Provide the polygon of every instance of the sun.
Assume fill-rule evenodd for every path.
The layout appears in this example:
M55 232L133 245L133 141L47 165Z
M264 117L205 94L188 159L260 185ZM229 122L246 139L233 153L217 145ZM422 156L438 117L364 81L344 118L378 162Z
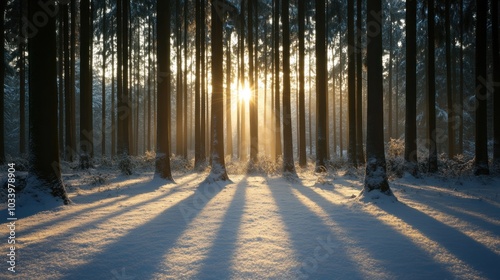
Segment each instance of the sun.
M243 88L239 90L239 99L246 102L250 101L250 100L252 96L252 91L247 87L243 87Z

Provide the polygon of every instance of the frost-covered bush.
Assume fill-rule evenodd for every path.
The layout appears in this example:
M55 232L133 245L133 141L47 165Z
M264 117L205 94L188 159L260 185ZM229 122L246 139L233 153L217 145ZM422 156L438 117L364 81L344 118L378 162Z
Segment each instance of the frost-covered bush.
M135 165L133 160L131 156L125 155L124 155L119 159L119 163L118 165L119 169L122 173L126 175L130 175L132 174L134 169L135 169Z

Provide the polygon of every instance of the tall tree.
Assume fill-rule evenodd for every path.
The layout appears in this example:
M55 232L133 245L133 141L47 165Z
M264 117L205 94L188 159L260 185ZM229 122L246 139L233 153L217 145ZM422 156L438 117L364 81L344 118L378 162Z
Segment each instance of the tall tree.
M417 91L416 60L417 55L416 50L416 13L417 5L416 0L406 1L406 106L405 137L405 150L404 157L409 169L413 174L416 170L417 158L417 137L416 114L417 103L416 94Z
M273 48L274 52L274 78L275 76L274 85L275 125L275 133L274 137L275 141L275 149L276 161L282 154L281 131L281 118L280 114L281 109L280 104L280 43L280 29L279 25L280 15L280 0L273 0L273 13L274 17L273 20L273 32L274 44Z
M283 162L284 172L295 174L295 169L293 155L292 126L290 96L291 92L290 85L290 35L289 0L282 0L282 25L283 47L283 121ZM321 1L325 0L318 0Z
M298 23L299 55L299 120L299 165L304 168L307 164L306 146L305 107L305 21L306 1L298 1Z
M62 13L63 13L64 29L63 33L64 35L64 51L65 91L65 99L64 97L65 105L65 135L64 156L66 160L72 162L76 151L76 136L75 105L75 101L72 88L71 67L69 43L70 43L69 16L69 5L64 3ZM74 17L71 21L75 21Z
M494 112L493 151L493 163L496 169L500 171L500 51L499 47L500 43L499 32L499 2L494 0L493 0L491 9L492 11L492 36L493 66L494 76L493 74L494 92L493 96L494 100Z
M487 86L485 83L487 76L487 34L483 31L487 30L488 0L476 0L477 13L476 18L476 58L475 62L476 88L475 96L477 106L475 124L475 130L476 134L475 139L475 175L485 175L489 174L488 158L487 139Z
M22 35L19 41L19 60L20 98L19 110L20 114L20 128L19 126L20 134L20 154L23 155L26 153L26 116L25 112L26 94L26 82L25 51L26 39ZM23 26L22 21L23 16L25 16L27 11L26 6L26 1L20 3L19 8L20 8L19 25L19 34L22 34L22 30Z
M454 90L452 84L452 67L451 63L452 59L451 48L451 0L446 0L445 5L445 10L446 48L446 74L447 96L448 127L448 154L449 158L453 158L455 155L455 130L454 128L455 124L453 96L454 96Z
M201 123L201 84L204 82L201 78L201 54L202 42L201 31L203 27L203 23L201 17L201 11L203 8L202 4L200 0L195 0L196 25L195 46L196 67L195 78L195 113L194 111L195 119L195 166L199 166L205 162L205 156L202 148L203 144L201 138L205 136L201 134L201 127L205 125Z
M388 195L392 195L387 178L384 147L383 114L379 113L383 105L383 76L382 57L383 53L382 42L382 0L371 0L367 2L367 24L372 27L367 29L367 83L367 133L366 146L367 160L364 187L364 192L368 192L376 190Z
M349 137L348 160L349 163L354 166L357 166L356 143L357 143L356 136L356 79L355 75L356 71L355 54L354 49L355 45L354 22L354 0L348 0L348 60L348 113Z
M252 162L257 162L258 158L258 105L257 84L255 79L256 67L254 59L254 18L255 6L254 4L256 1L247 0L248 16L248 26L247 30L248 38L249 64L249 86L252 94L251 94L249 111L250 119L250 158Z
M316 90L317 126L316 133L317 137L316 158L316 172L322 172L326 171L327 149L328 144L326 135L327 133L327 93L327 74L326 37L326 33L325 26L326 22L325 11L326 9L324 0L316 0L315 5L316 3Z
M435 83L435 4L434 0L429 0L428 3L428 49L427 67L428 87L427 107L428 109L428 143L429 147L428 164L428 172L437 172L438 167L437 162L437 153L436 130L436 108L435 102L436 98Z
M357 0L357 31L356 35L357 39L355 43L356 43L356 83L357 81L356 88L356 142L357 150L356 152L358 164L363 164L365 163L363 143L363 113L362 88L363 84L362 55L362 6L363 0Z
M176 63L177 61L176 70L176 151L177 155L182 155L183 151L183 146L185 141L183 138L184 120L183 115L184 117L183 107L184 109L183 90L184 85L183 82L182 55L181 49L182 41L182 29L181 12L182 12L180 0L176 0L176 15L175 19L176 27Z
M92 100L91 74L90 55L90 49L92 37L91 30L91 21L90 4L89 0L82 0L80 3L80 10L81 14L80 19L80 130L81 168L88 168L89 165L88 160L93 156L93 123Z
M125 156L130 153L129 128L131 120L131 111L129 102L128 85L128 14L129 0L118 0L117 3L117 121L117 152L119 156Z
M101 114L102 112L101 119L101 153L104 157L106 153L106 80L105 82L106 76L106 54L107 50L106 34L107 29L106 28L106 8L107 10L106 0L104 0L102 7L102 44L103 48L102 53L102 109Z
M170 47L171 15L170 5L169 1L157 0L157 46L158 70L160 74L157 85L158 89L157 114L157 144L156 167L156 174L162 178L173 181L170 165L170 140L168 131L169 127L168 123L170 118L169 112L171 93L170 51Z
M212 166L211 173L211 178L216 181L224 181L229 180L226 170L224 155L224 101L223 90L224 86L223 77L223 16L217 13L223 3L222 0L212 0L211 10L212 22L211 20L212 34L212 46L211 50L212 60L212 99L211 104L212 108L211 127L211 162Z
M0 4L0 16L1 20L0 27L0 64L1 62L0 69L0 81L2 85L0 89L0 111L1 109L0 116L0 165L4 164L5 160L5 153L4 142L5 137L4 128L4 123L5 119L4 116L5 112L4 99L5 92L4 94L5 64L5 31L4 33L5 25L5 13L6 1L2 1Z
M231 36L232 32L231 28L227 28L227 36L226 43L227 41L226 52L226 110L226 128L227 134L226 138L227 144L226 142L227 148L226 153L232 159L233 155L232 132L232 121L231 117L232 113L231 109L232 107L231 89L232 73L232 62L231 58L232 54L231 47Z
M29 76L29 108L30 138L30 176L34 177L33 186L42 184L54 197L62 199L65 205L70 203L61 177L60 164L58 149L57 90L56 39L56 25L54 17L47 17L47 24L38 27L38 32L29 39L29 63L30 67ZM28 2L29 18L33 18L38 14L45 14L43 6L49 3L49 0L31 0Z

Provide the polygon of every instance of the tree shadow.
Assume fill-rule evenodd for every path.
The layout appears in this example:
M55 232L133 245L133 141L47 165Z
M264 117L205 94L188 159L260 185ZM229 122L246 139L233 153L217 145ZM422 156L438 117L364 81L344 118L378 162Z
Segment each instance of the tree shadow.
M151 279L164 259L164 255L175 245L176 241L183 233L187 228L192 220L197 217L207 203L219 193L224 188L216 188L207 192L205 185L200 185L192 194L171 206L144 224L131 230L126 234L111 244L107 245L88 262L82 265L68 269L64 274L64 278L73 279L94 279L98 274L100 278L110 278L118 272L124 270L129 277L134 277L142 279ZM191 207L191 203L196 204L200 196L203 196L204 205L197 204L198 207ZM184 207L189 207L190 213L183 212Z
M340 279L352 278L357 279L363 278L363 276L357 268L357 263L352 260L344 262L345 258L338 258L339 255L343 256L347 254L346 250L341 245L341 241L321 219L300 201L295 196L292 191L293 186L285 185L277 179L269 179L270 190L294 249L297 254L295 257L301 263L294 272L293 278L298 278L311 277L314 279L329 279L333 277Z
M431 217L424 213L405 204L400 203L398 207L390 207L384 204L379 205L380 208L390 214L402 220L411 226L417 229L428 238L436 242L460 260L470 266L485 277L492 279L496 279L500 274L500 256L482 244L461 232Z
M244 177L236 186L235 193L230 204L225 213L220 226L217 231L216 236L206 257L203 262L203 266L199 271L196 278L201 279L220 279L220 275L231 275L230 267L232 259L236 250L236 247L239 229L241 225L241 221L244 211L246 196L247 177Z
M355 245L365 250L371 257L373 262L377 263L379 267L384 267L383 272L392 278L417 279L422 279L423 275L429 272L436 277L444 279L448 279L455 278L455 276L435 262L423 249L413 244L409 238L391 227L382 223L374 217L366 213L349 210L348 205L335 205L319 194L310 188L302 185L293 186L293 188L312 201L318 206L328 213L330 218L345 232ZM415 259L427 260L425 267L418 267L414 264ZM395 248L394 244L401 244L405 246L404 248ZM349 216L341 216L339 213L345 214L348 210ZM399 263L393 263L396 254ZM372 240L383 241L382 243L377 243ZM365 225L377 225L369 228ZM402 252L402 250L410 250L411 254L406 251ZM363 260L368 262L371 260Z

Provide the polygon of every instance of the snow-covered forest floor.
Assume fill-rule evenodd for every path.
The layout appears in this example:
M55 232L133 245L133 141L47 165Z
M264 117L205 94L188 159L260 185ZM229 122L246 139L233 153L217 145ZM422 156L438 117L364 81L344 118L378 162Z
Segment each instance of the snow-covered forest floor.
M139 168L130 176L123 175L115 168L97 167L88 171L74 170L65 165L62 173L73 205L55 207L46 203L47 197L25 194L18 197L16 231L16 274L7 271L8 235L6 202L0 207L2 265L0 279L307 279L500 279L500 180L499 176L477 177L466 175L451 178L437 175L417 178L407 174L390 182L398 201L384 197L359 199L363 178L363 169L339 169L322 176L313 172L313 167L300 171L297 178L284 178L279 175L256 172L246 175L233 166L230 183L212 184L203 183L207 170L174 169L175 183L166 184L163 180L153 177L153 166Z

